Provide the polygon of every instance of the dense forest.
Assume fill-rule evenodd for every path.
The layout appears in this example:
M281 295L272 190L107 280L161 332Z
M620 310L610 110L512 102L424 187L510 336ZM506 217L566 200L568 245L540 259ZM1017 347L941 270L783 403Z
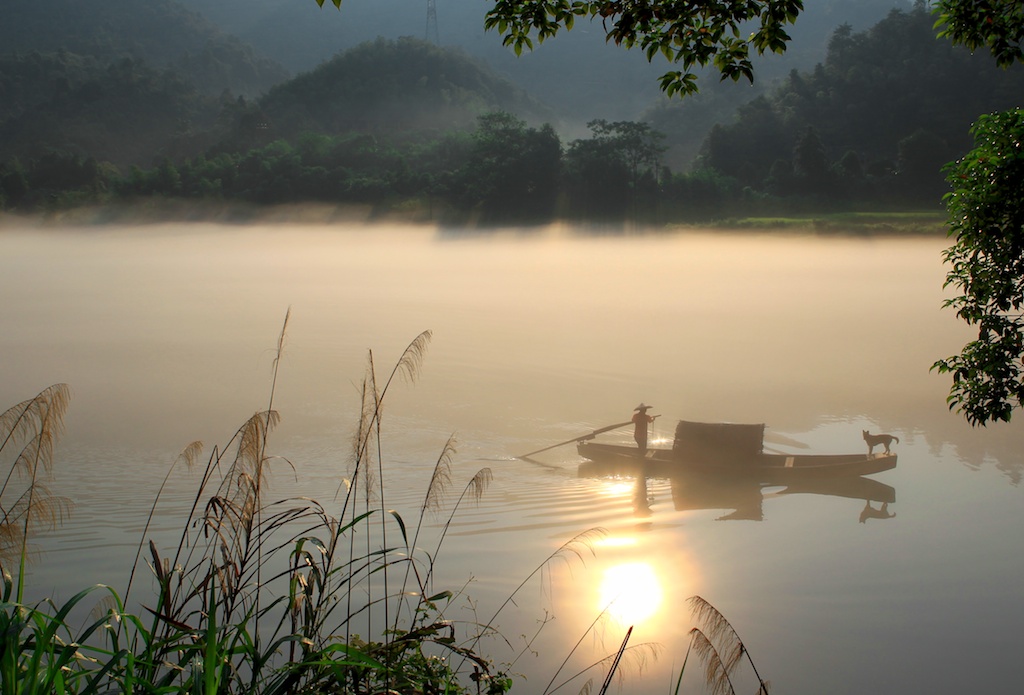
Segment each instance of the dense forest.
M289 77L289 71L273 60L257 53L251 46L225 33L198 14L171 0L108 0L87 3L64 0L4 0L4 20L0 25L0 52L14 54L63 52L92 57L104 64L116 63L126 58L147 64L157 70L170 69L201 92L218 96L226 87L237 94L256 96Z
M399 211L424 218L488 223L634 219L656 223L730 215L840 210L938 209L945 187L942 165L970 149L969 127L978 114L1017 106L1024 84L1022 69L999 70L987 59L935 38L931 13L920 2L908 11L896 10L864 32L842 24L830 36L825 60L809 71L795 71L747 102L712 83L696 99L666 100L635 122L593 118L579 137L567 138L550 109L464 52L410 38L368 41L252 98L233 91L228 79L216 94L198 86L170 64L128 52L18 51L0 57L0 208L28 212L85 204L164 198L268 204L310 202L363 205L382 213Z

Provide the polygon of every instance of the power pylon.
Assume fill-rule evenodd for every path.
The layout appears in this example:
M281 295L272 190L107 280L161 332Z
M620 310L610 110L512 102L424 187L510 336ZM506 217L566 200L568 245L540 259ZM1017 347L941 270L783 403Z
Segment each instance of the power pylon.
M435 44L439 44L438 31L435 0L427 0L427 12L425 38L426 42L431 42Z

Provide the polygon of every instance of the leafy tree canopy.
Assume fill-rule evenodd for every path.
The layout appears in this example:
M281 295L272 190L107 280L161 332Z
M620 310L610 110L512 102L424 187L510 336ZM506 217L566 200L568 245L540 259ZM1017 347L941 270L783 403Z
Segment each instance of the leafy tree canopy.
M960 409L971 424L984 425L992 421L1009 421L1014 408L1024 405L1024 201L1019 192L1024 189L1024 109L982 116L973 129L977 146L966 157L948 168L948 179L954 189L947 197L951 233L957 241L944 255L949 267L946 285L955 287L963 293L947 301L946 306L956 309L957 316L978 329L978 338L966 344L960 354L937 362L933 367L954 377L948 401L951 409Z
M600 19L608 40L627 48L640 47L650 60L659 53L671 62L680 64L683 70L666 72L661 78L661 87L669 95L676 93L687 94L697 91L695 68L713 65L724 78L753 80L751 48L759 54L767 51L783 53L790 38L785 27L794 22L803 8L802 0L717 0L705 2L677 2L662 0L498 0L487 14L484 27L502 32L504 44L512 47L517 54L555 35L562 29L571 30L577 18ZM750 26L753 31L743 36Z
M1007 67L1018 61L1024 61L1024 4L1018 0L941 0L936 6L935 10L939 17L936 27L940 29L940 36L948 38L955 44L963 45L973 51L986 46L1001 67Z

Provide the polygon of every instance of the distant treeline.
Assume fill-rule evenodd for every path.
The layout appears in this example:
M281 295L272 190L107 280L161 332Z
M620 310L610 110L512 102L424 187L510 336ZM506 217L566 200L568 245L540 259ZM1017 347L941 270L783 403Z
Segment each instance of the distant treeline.
M860 171L855 184L839 195L818 194L821 178L793 175L790 195L759 192L711 168L676 174L660 163L662 135L643 123L592 121L591 136L563 145L551 125L532 127L510 114L498 112L482 116L475 131L450 133L433 138L388 138L365 134L342 136L307 134L291 142L282 139L244 152L222 152L174 163L169 158L151 169L131 168L127 173L78 155L49 155L25 164L13 159L0 167L0 199L8 209L43 210L93 203L128 202L150 197L246 202L265 205L307 202L366 205L383 212L404 210L432 219L483 223L543 223L556 219L664 222L721 216L723 210L744 214L847 209L861 205L876 209L882 199L895 208L937 205L938 192L923 195L887 171L878 176ZM809 159L813 155L827 171L840 171L822 158L813 131L807 131L794 156ZM810 166L800 159L801 173Z
M154 120L177 113L176 136L164 139L154 166L115 165L79 144L42 153L20 152L0 163L0 208L27 211L156 197L270 204L308 202L367 205L382 211L404 210L435 219L472 219L487 223L630 218L650 222L792 212L938 208L947 187L941 167L970 149L969 126L980 113L1016 107L1024 88L1024 69L998 70L985 55L975 56L935 38L931 13L920 2L910 12L896 11L867 32L854 33L845 25L832 34L826 61L809 73L793 72L769 94L742 105L730 123L718 122L692 149L698 153L684 173L664 164L695 122L700 102L672 101L643 122L591 121L589 136L564 143L535 102L461 55L411 39L368 43L274 89L258 100L221 96L218 110L173 111L171 101L177 94L199 104L197 96L168 76L129 62L103 73L120 91L67 57L50 63L36 56L18 63L53 72L55 64L74 65L85 76L44 96L63 113L73 111L69 94L118 95L126 105L128 93L146 98ZM37 110L12 115L3 127L44 128ZM8 82L7 93L30 94L31 81ZM126 119L120 129L127 134L138 120Z
M825 62L809 73L792 72L769 96L759 97L738 108L734 122L714 126L704 141L698 166L711 168L759 191L776 196L808 196L818 199L864 199L882 193L888 198L925 202L944 192L942 165L965 154L972 145L968 128L980 114L1020 107L1024 86L1024 66L1018 64L1007 70L998 69L986 50L973 54L935 36L934 17L921 1L909 12L895 11L867 32L853 33L848 26L840 27L831 37Z

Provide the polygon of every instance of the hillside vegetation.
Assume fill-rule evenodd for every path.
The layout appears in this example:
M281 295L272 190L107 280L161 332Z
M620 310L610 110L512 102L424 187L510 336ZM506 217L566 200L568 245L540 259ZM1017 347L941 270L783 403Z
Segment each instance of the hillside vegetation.
M276 87L258 102L270 125L273 136L284 137L308 131L331 135L352 132L400 133L411 130L451 130L471 127L479 115L494 111L507 111L535 121L548 119L551 112L522 90L460 51L440 48L424 41L408 38L391 41L378 38L340 54L311 71Z
M966 152L971 144L969 127L979 114L1019 107L1024 88L1024 65L1004 70L995 68L990 57L935 39L932 14L920 3L911 12L894 12L866 32L855 33L846 25L833 32L825 62L810 72L792 72L773 92L739 107L735 121L716 125L703 144L699 164L738 179L742 184L770 193L865 197L880 193L864 185L889 178L901 196L910 196L923 202L934 200L945 191L941 166Z
M988 60L935 38L931 13L921 2L909 11L895 11L864 32L843 24L831 34L825 61L808 71L793 71L770 90L736 106L729 119L720 115L736 103L733 94L712 87L694 99L671 102L649 112L646 121L591 120L583 133L569 139L543 105L465 53L411 38L368 41L255 98L205 95L177 73L127 59L115 62L70 53L11 55L6 60L0 91L14 96L0 112L0 205L12 211L46 210L87 203L163 198L261 205L310 202L365 206L376 213L467 223L547 222L556 219L611 221L630 219L655 224L745 216L768 218L848 212L939 211L946 187L942 166L970 149L969 126L979 113L1013 107L1024 90L1024 69L996 70Z
M20 54L33 52L50 53L61 51L94 57L102 63L116 63L126 57L146 63L156 69L171 69L201 92L218 96L225 88L237 94L256 96L289 77L289 72L278 63L260 54L249 45L223 32L201 16L170 0L104 0L100 2L75 2L71 0L5 0L0 32L0 52Z

